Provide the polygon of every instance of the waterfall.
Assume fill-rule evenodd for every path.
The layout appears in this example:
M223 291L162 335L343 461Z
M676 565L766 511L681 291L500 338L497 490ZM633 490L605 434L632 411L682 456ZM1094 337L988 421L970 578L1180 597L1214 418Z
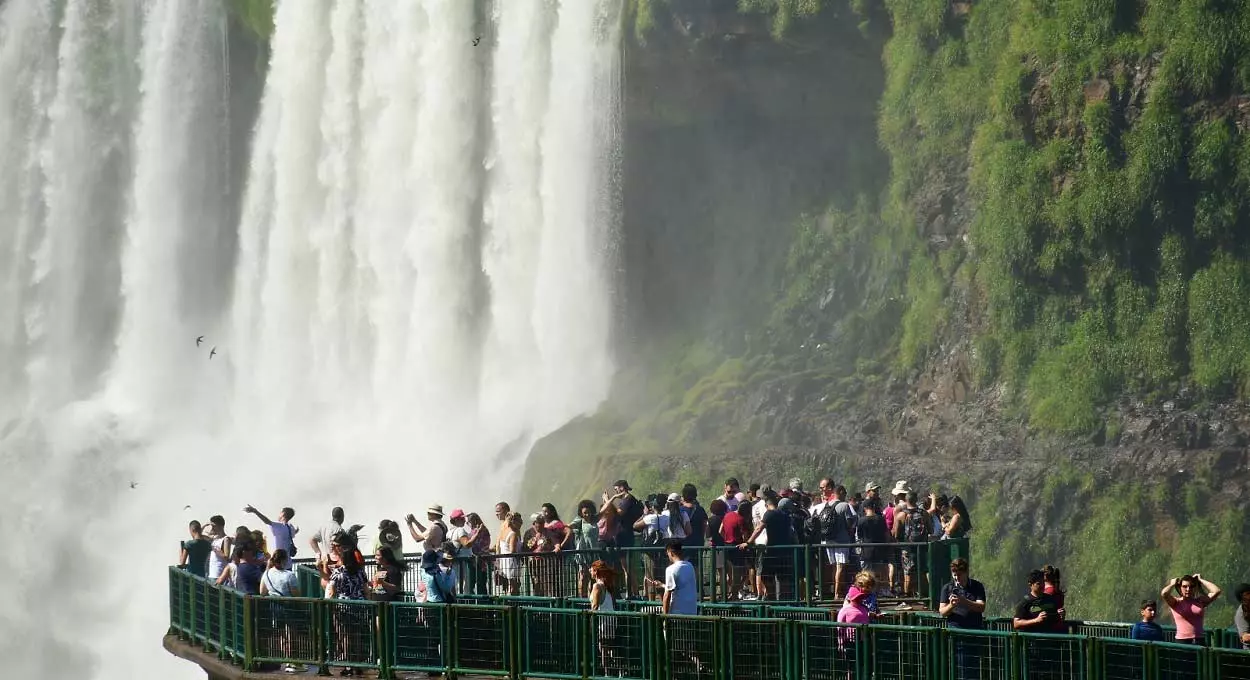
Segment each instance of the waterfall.
M197 669L168 659L158 646L165 622L164 571L189 520L220 513L232 524L249 523L241 505L297 507L296 523L313 532L333 504L368 526L436 502L484 510L516 490L520 461L509 455L603 401L613 372L611 344L619 136L619 27L623 0L286 0L278 2L258 120L230 120L232 85L247 75L228 68L227 5L219 0L4 0L0 7L0 451L7 470L0 533L37 539L0 559L30 601L0 614L0 663L7 672L86 678L197 677ZM253 124L243 195L230 192L231 129ZM51 548L69 564L61 571L39 568Z

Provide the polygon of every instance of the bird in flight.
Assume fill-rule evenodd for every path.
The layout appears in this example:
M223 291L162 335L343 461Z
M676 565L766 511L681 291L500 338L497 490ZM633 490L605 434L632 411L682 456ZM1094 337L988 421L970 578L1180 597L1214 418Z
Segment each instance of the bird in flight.
M132 489L136 489L138 484L136 481L131 481L130 484L130 488Z
M473 42L473 46L477 46L480 42L481 39L480 36L475 38Z
M216 354L216 350L215 346L211 349L210 354L210 360Z
M192 506L190 505L185 505L184 507L184 511L188 509L191 509Z
M203 340L204 336L201 335L196 338L196 347L200 346Z

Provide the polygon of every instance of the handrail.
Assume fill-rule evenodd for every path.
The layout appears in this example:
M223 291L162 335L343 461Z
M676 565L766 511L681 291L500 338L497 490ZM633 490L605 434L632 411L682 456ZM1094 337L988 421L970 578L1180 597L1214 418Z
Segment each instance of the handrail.
M936 608L942 587L950 580L949 562L957 557L969 557L969 543L967 538L928 542L872 544L851 543L845 544L824 543L781 546L753 546L744 551L735 546L687 546L683 548L695 571L702 600L724 602L738 599L737 586L748 569L767 568L771 599L807 605L838 602L855 575L847 568L838 584L827 581L836 574L829 563L831 551L847 550L855 563L864 549L874 549L881 591L910 585L911 590L886 597L893 602L904 602ZM588 566L599 558L625 572L621 590L629 598L644 598L655 592L668 562L662 546L637 547L534 553L468 555L456 557L454 570L458 578L458 592L477 597L505 595L566 598L586 596L589 582ZM312 563L297 560L296 571L300 578L301 592L320 593L320 582ZM405 553L404 592L415 593L418 587L420 554ZM374 568L372 558L367 556L365 568L371 578Z
M170 573L170 633L248 671L263 670L266 664L288 663L311 666L323 674L332 666L377 670L380 678L393 678L396 672L426 671L452 674L587 680L618 677L633 680L694 676L723 680L809 680L836 675L854 680L908 677L954 680L961 678L1029 679L1044 667L1052 677L1091 680L1107 679L1109 669L1137 669L1133 677L1157 680L1186 677L1201 680L1239 680L1250 676L1250 652L1234 648L1237 638L1223 630L1208 631L1208 646L1142 642L1113 637L986 630L972 631L921 625L931 620L920 613L904 613L900 624L853 625L789 616L830 610L756 603L742 608L746 616L672 616L640 611L598 612L569 608L560 600L540 604L523 598L498 603L436 604L248 596L171 566ZM724 603L703 603L715 609Z

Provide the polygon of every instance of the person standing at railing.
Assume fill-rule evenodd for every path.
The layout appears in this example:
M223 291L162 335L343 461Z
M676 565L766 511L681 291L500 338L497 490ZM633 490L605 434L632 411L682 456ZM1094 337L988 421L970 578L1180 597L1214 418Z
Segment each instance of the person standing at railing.
M500 522L498 531L495 542L491 546L491 551L497 554L500 552L500 545L505 532L508 526L511 513L510 505L507 502L501 501L495 505L495 517Z
M835 544L839 547L825 547L824 558L821 564L823 583L833 585L833 596L840 599L846 591L852 571L849 544L853 542L858 516L847 501L845 487L838 485L828 476L819 481L820 501L811 507L812 526L818 533L817 539L823 544Z
M1053 565L1048 564L1043 566L1044 587L1043 591L1055 600L1061 614L1059 621L1055 623L1055 632L1062 633L1067 633L1066 616L1066 591L1062 586L1062 575L1060 569Z
M287 554L289 560L295 557L297 552L294 542L294 537L300 529L289 522L295 516L295 509L288 507L282 508L276 522L271 520L253 506L249 504L244 508L244 512L255 515L261 522L268 526L274 539L273 545L274 551L281 550ZM292 566L288 562L287 569Z
M207 573L209 556L212 550L212 543L202 535L202 524L198 521L192 520L189 525L190 540L185 541L181 544L179 566L184 566L187 572L197 577L205 577Z
M750 585L750 572L748 568L748 554L736 548L741 544L746 543L750 533L750 519L751 507L749 503L740 502L736 510L726 512L721 525L721 534L725 546L735 548L724 552L727 572L728 600L748 596Z
M456 558L452 568L453 577L462 593L466 588L466 566L471 562L472 550L469 545L470 531L467 525L467 519L464 510L457 508L452 510L449 519L451 526L448 531L446 540L450 542L455 550L454 554Z
M268 567L261 577L259 594L264 597L300 597L297 575L289 569L290 557L282 548L275 550L269 560ZM292 633L289 622L290 615L283 603L270 602L260 605L260 611L269 613L270 630L277 635L280 650L286 658L292 658ZM281 670L288 673L299 673L301 669L293 664L283 664Z
M1056 600L1044 592L1044 576L1042 570L1032 570L1028 576L1029 595L1016 605L1013 620L1013 628L1018 631L1056 633L1055 623L1062 625L1062 614Z
M403 556L402 538L402 534L397 523L393 520L389 519L382 519L378 526L378 532L375 538L374 547L374 552L383 547L387 547L397 556Z
M728 509L723 499L715 498L709 506L709 516L705 531L705 535L712 549L712 565L714 577L713 586L713 596L725 600L730 599L730 581L726 578L725 567L725 541L721 531Z
M917 568L921 557L919 544L928 542L931 530L931 521L927 513L917 506L918 494L914 491L910 491L906 494L902 512L896 512L895 527L895 539L912 545L905 546L900 551L903 591L904 597L915 597L922 583Z
M250 595L255 595L259 593L260 583L263 566L256 561L254 552L244 547L236 547L232 555L232 560L216 581L217 585L228 584L235 589Z
M1153 600L1146 600L1141 603L1141 621L1134 624L1130 630L1130 638L1134 640L1158 642L1165 641L1163 630L1155 621L1157 613L1157 603Z
M602 560L597 560L591 564L589 570L592 582L589 594L589 611L610 614L615 611L616 582L614 569ZM612 616L597 616L598 647L600 656L600 670L607 675L614 665L615 657L612 642L616 638L617 619Z
M519 552L522 518L519 513L509 512L498 545L495 569L495 581L497 586L502 588L505 594L515 596L519 593L520 574L521 570L520 559L511 556Z
M727 505L727 512L736 512L738 507L739 501L738 496L740 492L740 485L737 478L731 477L725 481L723 489L723 495L718 498Z
M759 599L768 600L770 592L775 593L779 590L777 580L781 575L787 573L792 562L787 548L780 547L793 545L790 519L785 513L777 509L779 500L777 495L768 491L763 500L766 510L747 541L739 545L739 550L748 550L752 544L758 545L756 570L757 574L756 586ZM759 545L757 540L762 536L766 536L766 543Z
M688 547L696 547L703 546L708 519L708 515L697 499L697 489L693 484L687 483L682 486L680 505L682 513L686 515L689 530L683 544Z
M456 599L455 582L449 565L454 561L454 555L446 553L442 554L432 551L427 551L422 555L421 568L421 580L425 594L425 602L434 603L454 604Z
M331 573L325 561L320 563L325 599L333 601L356 601L369 599L368 581L354 544L342 541L348 535L341 532L331 539L330 550L337 559L338 564ZM366 630L367 610L346 604L336 605L330 609L337 642L337 660L349 662L366 661L368 654L368 642L359 638L359 631ZM344 668L339 675L345 676L363 676L363 671L352 668Z
M490 533L484 522L476 512L466 514L466 522L470 532L467 538L467 545L473 558L472 562L473 566L471 587L474 594L489 595L488 584L489 573L487 559L490 553L491 539Z
M345 518L344 510L340 507L333 507L329 523L321 527L309 540L310 547L319 561L329 552L330 542L333 536L344 531L342 524Z
M413 514L407 514L406 519L410 533L413 539L421 543L424 551L436 551L440 549L447 535L448 530L442 519L444 514L442 505L434 504L427 508L427 520L431 523L428 528L419 522Z
M861 505L863 514L857 525L857 539L860 544L861 569L872 572L879 591L888 589L888 566L891 561L892 548L888 545L889 539L885 522L881 514L881 502L879 498L866 498Z
M1204 643L1204 620L1207 607L1218 598L1222 591L1217 585L1202 578L1200 574L1194 574L1172 579L1161 591L1161 595L1172 612L1176 631L1176 642L1180 643L1200 645Z
M949 518L942 523L943 539L957 539L965 537L973 527L968 510L964 501L959 495L955 495L950 500L949 506L950 514Z
M218 514L210 518L209 536L211 548L206 578L216 581L230 563L231 547L231 538L225 534L225 519Z
M662 614L697 615L698 585L693 565L685 559L684 552L680 541L669 541L665 550L670 565L665 569L664 586L661 608Z
M1238 605L1234 614L1234 624L1242 649L1250 650L1250 584L1242 583L1235 590L1235 595Z
M372 599L376 601L389 602L395 602L400 601L403 591L403 573L408 570L408 566L387 546L381 546L375 550L375 563L377 567L371 585L373 595Z
M584 499L577 505L577 516L568 525L569 533L571 537L571 547L574 551L573 561L577 568L577 589L578 597L586 597L591 580L590 567L595 560L600 546L598 538L599 534L597 520L595 516L596 509L592 500Z
M958 630L984 630L984 612L987 598L983 583L969 577L969 564L966 559L958 558L950 563L951 581L944 585L940 593L938 613L946 618L948 628ZM979 659L983 640L957 636L953 639L956 664L959 674L956 680L972 680L979 677Z

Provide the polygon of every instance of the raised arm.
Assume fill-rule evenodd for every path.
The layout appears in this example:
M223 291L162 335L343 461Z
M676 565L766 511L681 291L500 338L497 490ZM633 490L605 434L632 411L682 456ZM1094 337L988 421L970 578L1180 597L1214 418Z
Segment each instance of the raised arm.
M1168 605L1173 605L1176 603L1176 599L1172 594L1175 590L1179 582L1179 578L1173 578L1167 583L1161 591L1160 595Z
M253 506L249 504L244 508L244 512L255 515L258 519L266 525L272 525L273 523L269 518L258 510Z
M1208 605L1215 600L1222 594L1222 590L1217 585L1212 582L1202 578L1200 574L1195 574L1195 576L1206 592L1207 595L1204 606Z

